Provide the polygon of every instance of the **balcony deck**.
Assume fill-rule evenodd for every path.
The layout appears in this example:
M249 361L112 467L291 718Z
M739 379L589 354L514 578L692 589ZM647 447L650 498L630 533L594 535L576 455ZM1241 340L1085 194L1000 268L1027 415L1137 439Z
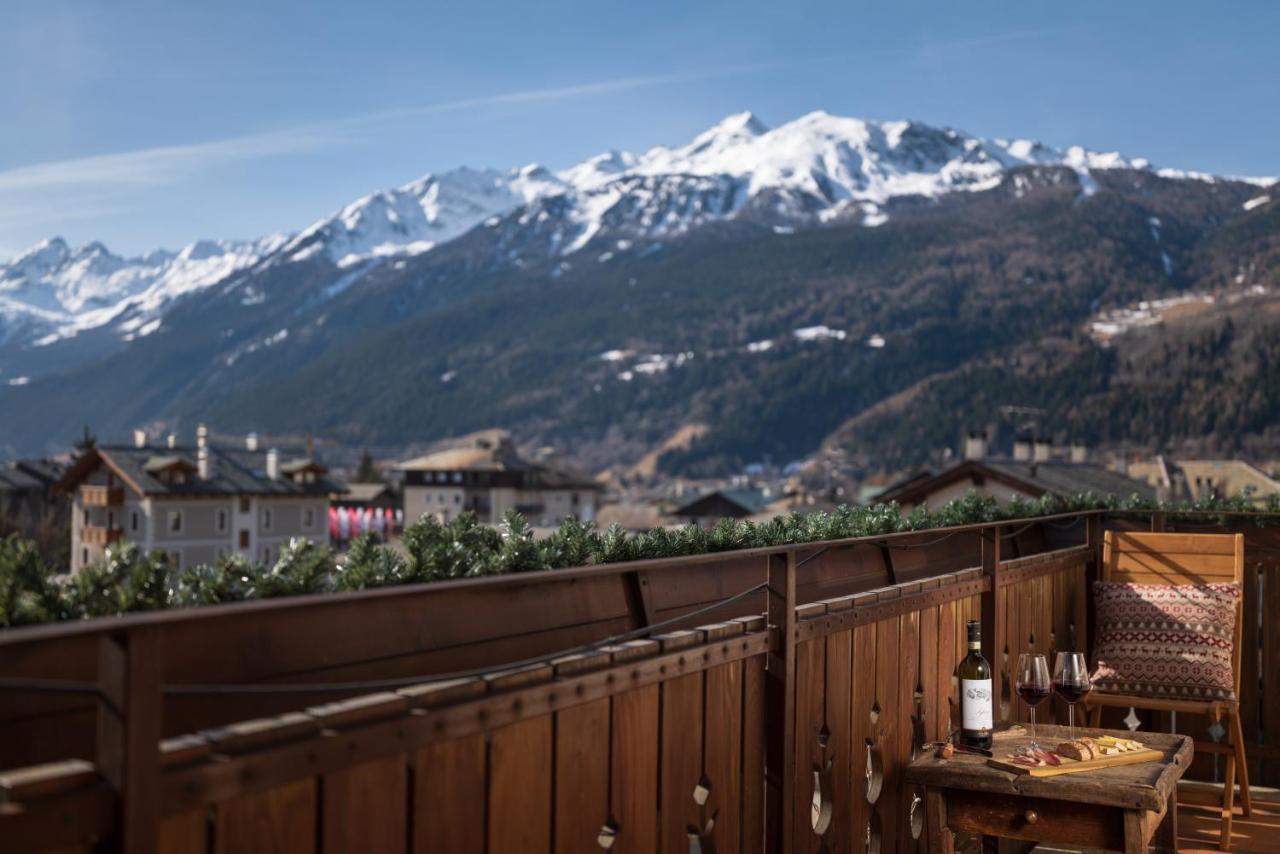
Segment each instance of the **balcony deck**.
M908 817L915 792L900 777L914 750L951 728L951 675L967 618L981 616L1011 660L1023 649L1084 648L1101 531L1178 522L1089 512L1035 520L284 600L271 600L0 632L0 769L28 768L0 775L0 837L13 852L80 848L113 836L135 851L250 850L255 834L287 832L298 850L419 850L429 840L454 851L599 851L598 838L616 839L615 851L689 851L689 827L702 828L719 851L869 852L924 851ZM1246 518L1220 523L1246 534L1245 721L1255 814L1234 817L1233 851L1280 851L1280 802L1266 799L1262 787L1280 785L1280 680L1262 675L1280 673L1280 624L1258 617L1280 601L1280 530ZM1213 761L1201 756L1190 768L1179 806L1180 850L1218 849L1219 810L1196 803L1212 793ZM832 819L820 837L810 824L815 768L821 768ZM1178 731L1202 737L1208 722L1179 713ZM1002 719L1026 720L1005 686ZM1063 709L1049 704L1039 720L1061 721ZM1168 725L1160 716L1142 714L1142 729Z
M1261 804L1254 806L1253 814L1248 818L1237 817L1233 824L1230 850L1252 854L1272 854L1280 850L1280 804ZM1218 851L1220 823L1218 810L1207 807L1186 806L1179 808L1179 851L1183 854L1201 854Z

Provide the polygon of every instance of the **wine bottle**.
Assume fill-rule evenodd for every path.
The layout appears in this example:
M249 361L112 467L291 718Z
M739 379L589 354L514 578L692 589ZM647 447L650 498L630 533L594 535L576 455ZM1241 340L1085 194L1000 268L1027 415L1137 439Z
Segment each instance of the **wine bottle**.
M976 620L970 620L967 625L968 654L959 664L957 668L960 695L959 699L961 723L959 742L966 746L990 750L992 742L993 714L993 683L991 666L981 653L980 623Z

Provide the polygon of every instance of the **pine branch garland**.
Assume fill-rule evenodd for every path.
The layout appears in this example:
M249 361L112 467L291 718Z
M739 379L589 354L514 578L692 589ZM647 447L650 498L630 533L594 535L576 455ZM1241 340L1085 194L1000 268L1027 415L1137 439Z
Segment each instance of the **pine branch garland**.
M616 524L602 531L591 524L570 517L551 536L538 540L524 516L509 511L498 529L479 523L474 513L464 513L446 525L427 515L406 528L399 550L365 535L354 540L340 563L330 548L302 539L291 540L271 567L235 555L212 564L176 570L162 551L145 554L132 543L116 543L107 548L102 559L71 576L44 563L33 543L14 534L0 541L0 627L285 596L366 589L391 585L710 553L927 530L932 528L1020 520L1061 513L1100 509L1148 513L1159 511L1179 514L1180 523L1228 526L1231 514L1259 510L1248 494L1176 504L1160 503L1134 496L1122 498L1084 494L1064 498L1014 499L1006 504L972 492L935 510L922 505L904 515L896 504L836 508L832 511L776 517L766 521L724 520L708 530L691 524L676 529L658 528L633 534ZM1272 495L1261 509L1280 515L1280 496ZM1280 524L1280 518L1254 517L1256 525Z

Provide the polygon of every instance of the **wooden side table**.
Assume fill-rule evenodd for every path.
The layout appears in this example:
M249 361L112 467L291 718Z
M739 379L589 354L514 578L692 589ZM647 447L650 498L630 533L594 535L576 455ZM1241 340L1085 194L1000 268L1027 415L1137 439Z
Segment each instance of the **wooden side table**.
M1188 736L1159 733L1123 733L1077 728L1077 736L1109 734L1135 738L1164 754L1163 760L1053 777L1036 777L1016 774L987 765L984 757L959 753L946 760L931 752L914 760L905 771L905 781L924 786L929 828L929 851L951 853L953 831L982 835L984 851L995 851L999 837L1032 842L1053 842L1133 853L1151 850L1176 854L1176 783L1190 764L1194 744ZM1039 725L1036 739L1048 749L1067 739L1067 727ZM1002 727L996 734L993 753L1011 752L1017 733Z

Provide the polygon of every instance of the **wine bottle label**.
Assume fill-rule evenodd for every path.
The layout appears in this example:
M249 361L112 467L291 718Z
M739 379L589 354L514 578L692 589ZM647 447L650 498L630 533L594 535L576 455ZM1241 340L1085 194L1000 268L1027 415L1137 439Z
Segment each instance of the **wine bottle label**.
M963 730L982 731L993 729L992 679L978 680L962 679L960 683L961 701L961 722Z

